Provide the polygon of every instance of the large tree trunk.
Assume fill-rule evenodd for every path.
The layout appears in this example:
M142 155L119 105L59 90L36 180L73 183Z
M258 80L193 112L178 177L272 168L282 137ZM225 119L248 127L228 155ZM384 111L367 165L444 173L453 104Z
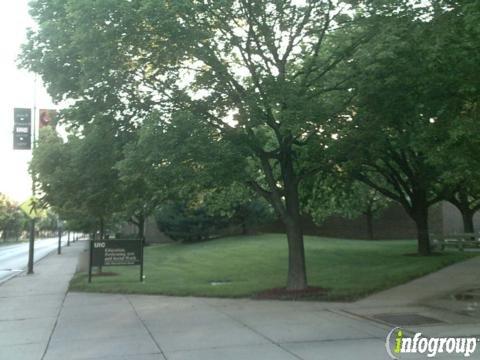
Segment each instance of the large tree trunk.
M473 207L469 199L468 193L465 191L459 191L452 194L448 199L460 212L462 217L464 230L465 233L475 233L473 217L476 211Z
M367 232L369 240L373 240L374 239L373 222L373 212L370 208L366 210L364 214L366 218Z
M301 223L299 198L298 189L298 181L295 175L291 153L287 152L282 165L284 185L285 189L285 202L286 214L283 220L286 227L289 253L289 263L287 285L287 290L302 290L307 288L307 282L304 245L303 232Z
M302 290L307 288L307 282L305 260L305 256L303 234L300 224L292 220L287 220L285 223L287 235L289 254L288 270L287 285L287 289L292 290Z
M463 223L464 231L466 233L474 233L475 231L474 226L473 215L474 217L474 212L470 210L465 210L461 211Z
M278 158L280 165L283 189L280 189L278 185L279 180L275 175L268 157L263 151L256 151L259 156L269 189L268 191L254 181L248 182L250 187L270 202L286 229L288 245L288 254L289 258L288 263L287 290L303 290L307 288L307 282L303 233L300 216L300 207L298 190L299 180L294 168L294 163L292 147L293 137L289 137L279 137L280 151Z
M241 234L243 235L247 235L248 231L247 230L247 224L245 218L241 223Z
M416 225L417 232L418 250L418 254L424 256L430 255L431 253L429 237L428 214L428 204L424 201L420 201L413 203L415 204L412 209L412 216L414 221Z

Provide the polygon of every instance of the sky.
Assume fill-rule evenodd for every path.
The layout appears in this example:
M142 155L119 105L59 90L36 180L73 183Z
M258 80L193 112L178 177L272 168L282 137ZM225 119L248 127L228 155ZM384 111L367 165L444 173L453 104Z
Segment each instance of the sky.
M36 88L34 84L34 75L24 70L17 69L16 61L21 45L26 40L26 29L34 24L28 13L28 0L0 0L0 7L1 20L0 25L0 43L2 49L0 59L0 78L2 82L0 89L0 193L4 193L13 200L21 202L27 199L31 193L31 179L28 173L28 163L31 158L31 150L13 150L13 109L17 107L32 108L32 113L36 97L36 108L53 109L57 108L38 79Z

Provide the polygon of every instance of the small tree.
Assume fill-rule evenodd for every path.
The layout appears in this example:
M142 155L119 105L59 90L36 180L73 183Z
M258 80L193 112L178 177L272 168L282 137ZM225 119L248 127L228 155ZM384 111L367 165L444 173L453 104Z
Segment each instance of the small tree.
M338 173L332 172L323 176L321 180L314 178L307 182L309 186L304 187L304 192L305 202L307 205L307 211L311 214L313 219L317 224L321 224L325 219L333 215L336 215L348 218L355 218L361 215L365 216L368 239L374 239L373 221L375 217L390 205L391 201L375 189L368 186L361 182L348 178L345 173Z
M18 206L5 195L0 192L0 226L1 238L4 242L8 240L8 238L13 238L18 239L22 231L28 229L28 224L26 216L23 213Z
M107 128L97 127L88 129L83 137L70 136L65 144L53 129L42 129L42 134L38 146L34 151L31 167L43 195L42 200L44 204L49 204L61 218L70 221L76 221L83 217L89 225L95 220L102 238L105 232L105 224L116 209L117 175L113 167L116 161L113 135Z

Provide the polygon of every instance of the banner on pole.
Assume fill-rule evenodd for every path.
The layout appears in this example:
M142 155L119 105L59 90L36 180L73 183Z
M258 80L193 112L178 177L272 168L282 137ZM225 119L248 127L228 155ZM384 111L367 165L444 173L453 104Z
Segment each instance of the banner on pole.
M13 141L13 146L14 150L31 150L31 109L27 108L14 108L14 118Z
M41 129L45 127L50 126L54 129L56 127L56 123L57 111L52 109L40 109L39 112L39 129Z

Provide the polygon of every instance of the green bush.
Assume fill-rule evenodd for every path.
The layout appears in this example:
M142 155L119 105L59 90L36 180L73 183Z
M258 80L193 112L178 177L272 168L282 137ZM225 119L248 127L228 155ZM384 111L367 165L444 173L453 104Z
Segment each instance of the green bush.
M184 203L179 202L175 203L167 203L157 208L155 212L155 217L158 227L167 235L174 240L182 240L188 242L199 241L207 239L214 235L220 229L225 228L228 224L228 219L217 215L210 215L205 208L190 208Z
M181 240L188 242L202 241L215 236L224 235L227 229L234 232L245 234L251 229L258 225L272 220L273 216L271 210L265 202L254 200L234 206L230 212L221 214L212 212L206 205L193 208L182 202L171 202L158 207L154 213L157 224L160 230L174 240Z

